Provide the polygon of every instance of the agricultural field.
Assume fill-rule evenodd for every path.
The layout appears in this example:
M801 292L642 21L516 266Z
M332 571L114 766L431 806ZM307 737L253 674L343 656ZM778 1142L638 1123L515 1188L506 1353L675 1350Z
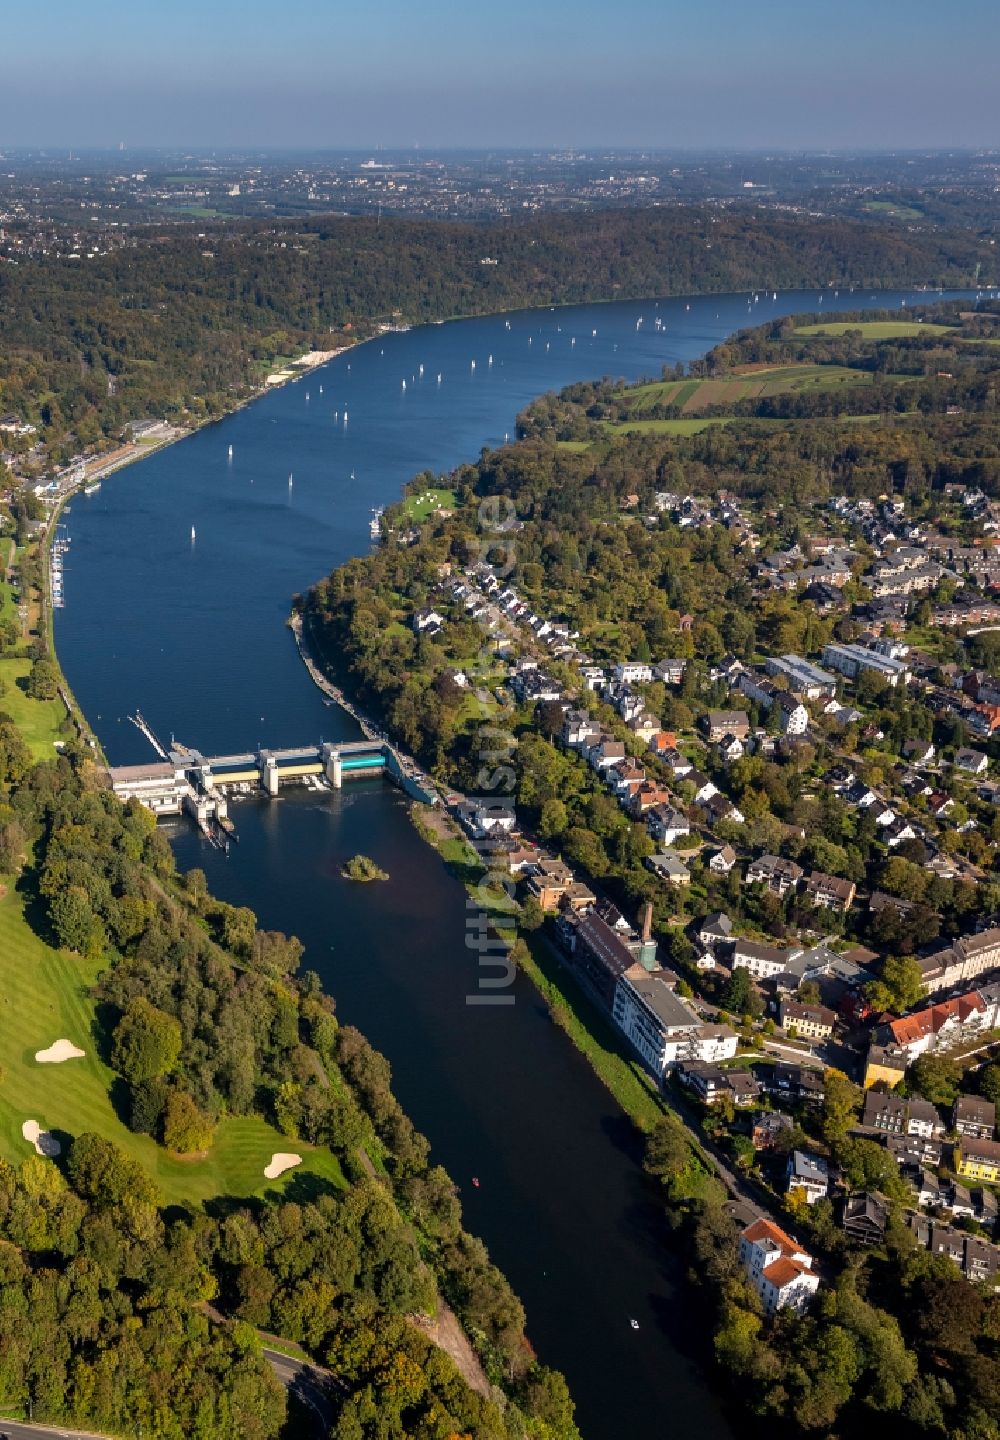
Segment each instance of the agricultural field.
M627 393L630 414L639 417L657 406L668 405L679 407L684 416L697 414L711 407L730 406L745 401L796 392L839 389L844 386L870 384L873 378L870 372L834 365L796 365L732 372L725 377L657 382L637 387Z
M9 887L0 900L0 1157L15 1164L33 1152L21 1133L24 1121L34 1120L66 1147L75 1135L89 1131L104 1135L138 1160L160 1187L168 1204L196 1204L219 1195L248 1196L284 1187L294 1175L315 1174L336 1185L345 1184L337 1160L326 1150L314 1150L296 1140L294 1147L303 1157L303 1164L277 1181L267 1181L262 1172L274 1153L292 1148L288 1139L258 1117L230 1117L220 1121L212 1148L205 1156L175 1157L147 1137L134 1134L125 1126L110 1097L116 1076L99 1058L101 1028L89 991L97 977L95 965L47 945L33 929L26 912L26 898ZM38 1063L34 1054L65 1038L86 1052L84 1057L53 1064Z
M729 424L730 420L724 417L698 418L628 420L617 424L606 422L605 428L611 434L652 434L686 436L696 434L709 427Z
M896 321L835 322L796 327L794 334L809 337L824 336L837 337L849 332L860 332L863 338L872 340L906 338L921 335L940 335L952 333L956 327L939 324L900 320Z

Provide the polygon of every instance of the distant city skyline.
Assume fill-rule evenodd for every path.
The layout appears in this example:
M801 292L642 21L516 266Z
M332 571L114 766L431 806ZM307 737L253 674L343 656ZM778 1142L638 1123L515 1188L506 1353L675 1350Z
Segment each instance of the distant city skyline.
M1000 145L1000 116L995 79L1000 10L991 0L968 0L947 18L931 0L842 0L837 4L770 0L763 8L722 0L706 8L664 0L627 0L615 7L589 0L511 0L486 7L454 0L377 0L366 8L318 4L263 5L262 0L178 0L164 8L97 0L88 7L50 6L43 22L24 8L5 15L0 77L0 147L258 147L287 148L600 147L673 149L905 149Z

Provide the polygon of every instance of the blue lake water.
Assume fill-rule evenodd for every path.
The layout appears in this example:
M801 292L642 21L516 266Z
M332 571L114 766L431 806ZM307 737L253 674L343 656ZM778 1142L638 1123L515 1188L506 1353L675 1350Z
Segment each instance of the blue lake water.
M66 523L72 542L55 630L59 659L112 764L152 760L154 754L126 717L138 707L164 740L172 734L208 754L351 735L353 722L326 705L302 666L285 623L291 596L367 545L371 509L398 498L401 486L421 469L444 472L513 434L516 413L540 392L601 375L658 378L663 365L694 359L736 329L797 310L919 307L931 298L914 292L830 295L767 292L755 303L745 295L592 305L452 322L376 339L105 482L97 495L74 498ZM345 1020L358 1025L391 1060L398 1097L463 1190L467 1226L481 1236L526 1303L529 1333L542 1359L567 1373L585 1440L656 1440L698 1432L702 1440L726 1440L733 1434L712 1390L687 1357L683 1283L664 1243L658 1206L641 1179L635 1136L616 1105L545 1012L532 988L518 979L512 1008L468 1007L474 960L465 946L465 895L413 829L397 791L371 780L353 782L330 799L291 789L276 800L235 806L241 840L227 860L180 824L172 833L180 865L203 865L216 894L254 908L264 925L298 934ZM339 877L342 860L359 849L373 856L393 877L388 885L354 886Z

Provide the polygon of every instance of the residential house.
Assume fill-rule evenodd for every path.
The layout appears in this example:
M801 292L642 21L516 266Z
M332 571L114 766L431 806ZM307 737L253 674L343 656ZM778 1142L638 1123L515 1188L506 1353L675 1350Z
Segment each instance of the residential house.
M813 904L819 907L832 909L845 914L855 899L856 889L854 882L813 870L805 882L805 892Z
M732 936L732 922L728 915L723 912L716 912L704 918L697 932L697 939L703 945L711 948L729 942Z
M727 738L735 737L742 741L746 738L750 729L749 718L745 711L709 711L703 720L710 741L717 742Z
M996 1109L995 1103L979 1096L961 1095L955 1101L953 1112L953 1127L959 1135L976 1139L993 1139L995 1133Z
M736 940L731 963L733 968L746 968L755 979L764 979L779 974L786 970L791 959L802 953L800 949L788 949L761 942L748 940L741 937Z
M565 894L574 881L573 871L560 859L545 858L539 861L533 874L528 878L526 886L527 893L536 900L542 910L548 914L558 910Z
M729 1027L702 1024L694 1010L677 995L662 971L649 972L639 964L634 964L617 979L611 1016L648 1067L659 1077L682 1060L690 1060L731 1058L736 1052L738 1037Z
M978 991L973 992L936 1004L891 1021L884 1028L884 1039L906 1052L910 1061L929 1050L946 1050L986 1028L995 1017L995 1006L988 1006Z
M883 1198L870 1192L861 1192L850 1196L846 1199L842 1216L842 1226L846 1234L857 1243L868 1245L880 1244L884 1239L889 1217L888 1205Z
M758 1101L761 1093L761 1085L749 1071L724 1069L716 1063L699 1059L695 1059L681 1064L678 1070L680 1081L695 1093L709 1107L724 1098L730 1099L737 1108L745 1108Z
M818 1289L819 1278L812 1270L812 1257L771 1220L760 1219L755 1221L742 1232L739 1243L739 1258L751 1283L761 1298L766 1314L771 1315L783 1307L803 1312Z
M975 1283L988 1282L995 1284L1000 1263L1000 1250L977 1236L963 1233L938 1220L929 1218L917 1212L908 1212L905 1221L920 1245L934 1253L948 1256L960 1269L967 1279Z
M956 751L952 764L957 768L973 775L982 775L988 770L988 758L984 753L968 748L962 748Z
M612 1009L618 981L635 963L635 957L624 940L609 923L594 911L583 915L575 922L571 935L571 967L579 980L608 1010Z
M820 1040L827 1039L831 1036L837 1018L835 1012L821 1005L809 1004L786 999L781 1002L779 1014L781 1027L787 1030L794 1027L797 1035L804 1038Z
M691 881L691 875L677 851L669 849L646 857L646 865L656 875L670 885L678 888L688 886Z
M901 1097L872 1089L868 1089L865 1094L862 1122L863 1127L889 1134L906 1135L907 1101Z
M802 1195L808 1205L812 1205L827 1195L829 1187L829 1175L827 1162L823 1157L809 1152L796 1150L789 1156L787 1171L787 1192L791 1195Z
M736 862L736 853L731 845L725 845L714 853L708 862L709 868L713 873L724 875L730 873Z
M651 838L658 843L668 846L675 844L678 839L691 834L691 824L682 812L668 804L664 803L651 809L646 816L646 826Z
M951 989L960 984L966 983L1000 967L1000 928L993 928L957 940L947 947L919 960L922 981L927 992L932 994Z
M945 1134L945 1126L935 1106L920 1096L914 1095L909 1098L907 1108L907 1134L925 1139L935 1139Z
M745 824L745 816L732 801L722 794L717 793L710 796L701 803L705 815L706 823L713 826L725 821L733 824Z
M770 1151L780 1147L783 1136L790 1135L794 1129L794 1123L791 1117L782 1111L773 1110L760 1112L753 1117L751 1140L755 1151Z
M572 749L584 749L601 737L600 725L585 711L571 708L564 715L561 736L563 743Z
M694 787L694 802L703 806L713 797L719 794L718 789L709 778L697 769L693 769L683 778Z
M654 678L670 685L678 685L682 683L688 662L683 659L668 658L660 661L653 667L653 674Z
M788 890L796 887L803 877L804 870L794 862L775 855L765 854L752 861L747 870L745 880L749 884L760 883L782 898Z
M632 792L628 804L629 813L637 819L662 805L669 803L670 793L662 784L645 778Z
M838 681L837 676L825 671L802 657L792 654L786 654L779 657L768 657L765 661L766 671L773 676L779 675L787 678L791 692L813 699L823 696L832 697L836 692ZM833 603L838 603L841 597L835 594Z
M886 1148L898 1165L939 1166L942 1160L943 1148L941 1141L918 1134L889 1135L885 1139Z
M433 635L440 631L444 624L444 616L432 608L426 607L414 612L412 618L412 627L415 633Z
M823 652L823 664L853 680L866 671L873 671L885 685L896 686L901 680L905 683L908 676L907 666L902 660L889 657L861 645L830 643L825 646Z
M624 743L606 735L602 735L597 741L589 746L586 753L588 762L594 770L601 772L621 763L627 759Z
M969 1137L963 1137L961 1143L955 1147L953 1154L954 1168L959 1175L970 1179L995 1183L1000 1179L1000 1144L994 1140Z
M651 665L643 662L624 662L616 665L614 671L614 678L620 684L649 683L653 678L653 670Z
M822 1101L825 1090L823 1070L791 1062L778 1061L761 1075L764 1088L773 1096L790 1104L809 1103L815 1104Z

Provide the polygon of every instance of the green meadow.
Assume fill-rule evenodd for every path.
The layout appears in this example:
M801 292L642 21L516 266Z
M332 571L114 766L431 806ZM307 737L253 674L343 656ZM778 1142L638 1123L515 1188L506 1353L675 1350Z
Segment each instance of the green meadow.
M848 332L858 332L866 339L883 339L906 338L922 334L939 335L952 332L956 327L938 324L899 320L895 321L834 322L796 327L794 334L805 336L841 336Z

